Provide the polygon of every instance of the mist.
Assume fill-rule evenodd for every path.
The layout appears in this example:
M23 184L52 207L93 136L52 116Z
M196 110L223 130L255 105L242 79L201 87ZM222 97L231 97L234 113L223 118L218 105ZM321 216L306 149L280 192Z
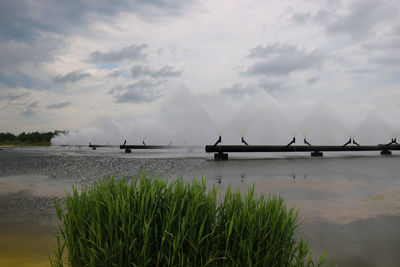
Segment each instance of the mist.
M295 136L298 144L302 144L305 137L312 145L341 145L351 138L363 145L373 145L389 142L391 138L396 138L400 136L400 110L395 107L381 107L377 104L361 100L351 103L339 98L334 99L321 97L310 100L303 97L291 96L273 95L258 87L252 95L245 95L239 98L220 93L213 95L196 95L189 89L184 86L177 86L164 95L160 108L144 115L133 115L129 118L117 119L106 116L100 117L89 127L55 136L52 140L52 145L86 145L90 143L100 145L120 145L126 140L127 144L138 144L167 145L171 143L175 145L204 145L214 143L218 136L222 136L222 144L239 144L242 136L251 145L285 145Z

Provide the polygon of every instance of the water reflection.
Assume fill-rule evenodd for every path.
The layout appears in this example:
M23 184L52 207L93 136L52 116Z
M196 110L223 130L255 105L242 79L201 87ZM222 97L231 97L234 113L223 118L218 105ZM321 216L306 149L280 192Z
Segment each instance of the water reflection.
M319 159L296 157L291 158L235 159L224 162L209 160L208 156L171 157L166 152L159 157L155 154L150 157L136 154L126 155L118 151L97 151L50 148L46 149L23 148L12 150L3 150L0 154L0 229L0 236L17 232L30 227L26 233L47 230L56 231L55 213L52 206L52 196L63 196L65 189L73 185L90 185L97 179L105 175L112 175L130 177L145 169L148 175L159 174L169 179L182 175L185 180L190 181L195 177L204 178L210 186L216 186L223 193L230 184L233 190L247 191L249 186L255 185L256 194L280 194L285 200L288 207L293 206L300 210L301 221L300 234L307 238L316 255L320 255L322 248L328 248L329 257L340 266L367 266L367 262L379 266L400 266L400 259L395 249L400 241L399 215L400 209L400 157L330 157ZM0 244L0 258L7 254L6 246ZM47 259L48 251L42 255Z

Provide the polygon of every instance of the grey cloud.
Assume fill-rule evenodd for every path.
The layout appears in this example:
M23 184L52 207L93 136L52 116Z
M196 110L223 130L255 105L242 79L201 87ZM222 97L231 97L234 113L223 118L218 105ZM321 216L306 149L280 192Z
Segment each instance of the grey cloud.
M11 93L0 95L0 102L1 100L12 101L18 100L25 97L26 97L30 95L30 93L26 92L24 93L15 94L17 93Z
M326 25L331 20L334 15L334 14L331 10L331 12L325 9L322 9L318 11L313 18L317 23L320 23Z
M242 98L246 95L250 95L254 93L255 91L256 90L252 87L244 86L244 85L240 83L237 83L228 88L221 88L219 92L222 94L224 94L229 95L235 98Z
M158 90L157 90L150 88L142 89L144 88L132 88L114 97L117 103L134 103L138 104L147 103L153 102L163 96L162 95Z
M114 71L108 74L108 77L117 78L121 76L122 75L122 71L118 70L116 71Z
M306 80L307 85L311 85L319 81L320 79L320 77L318 76L313 76L309 78Z
M265 90L268 91L273 92L271 91L276 91L283 88L282 85L282 83L278 81L275 81L263 80L259 82L259 86Z
M284 76L289 74L294 71L315 68L319 67L325 59L325 56L317 50L310 52L297 48L296 46L288 45L272 44L274 45L261 46L257 46L250 51L249 58L256 58L260 60L256 62L245 71L245 74L252 75L279 76Z
M58 76L54 78L54 82L57 83L63 84L68 83L73 83L83 79L87 78L91 76L89 73L83 73L80 71L75 71L73 72L67 73L66 75L62 76Z
M307 12L303 12L305 13L294 13L291 18L292 21L297 24L302 24L308 22L311 18L311 14Z
M59 38L44 37L39 39L34 43L28 43L9 40L9 41L0 42L0 59L1 65L6 67L8 69L17 68L22 65L28 63L36 66L40 64L45 62L49 62L53 61L55 56L60 49L64 47L65 42Z
M151 69L147 66L141 66L137 65L132 67L131 72L133 77L136 78L143 76L147 76L155 79L167 77L173 77L180 76L181 72L177 70L175 70L172 66L166 65L160 69L156 70Z
M250 52L248 56L250 58L263 58L267 57L272 56L275 54L289 54L293 53L297 50L298 50L296 46L276 43L264 46L259 45L253 48Z
M24 109L21 113L22 116L29 117L34 115L38 112L38 108L39 102L35 101L37 102L33 102L28 105L25 110Z
M116 98L116 102L119 103L134 103L138 104L149 103L153 102L160 98L162 95L157 92L150 91L145 91L138 89L139 90L134 89L136 90L130 90L117 97Z
M113 87L107 92L107 93L112 95L116 93L120 92L124 90L124 87L120 85L118 85Z
M359 68L352 68L351 73L353 73L357 75L371 74L380 71L380 70L375 67L377 66L373 66L369 65L368 66L364 66Z
M376 0L355 0L343 9L342 5L335 4L333 5L329 4L319 10L313 14L306 12L300 12L292 14L291 20L295 23L301 23L314 22L325 27L328 34L348 34L355 39L359 39L370 35L377 25L384 22L392 22L398 15L398 8L388 1Z
M47 32L63 34L68 34L77 28L89 25L96 16L105 19L117 15L122 12L135 14L143 19L150 20L154 18L173 16L177 16L184 13L183 11L192 6L195 1L174 1L152 0L135 0L95 1L78 0L74 1L55 0L51 1L41 2L26 0L0 1L0 40L22 40L29 42L39 37L42 32Z
M351 3L347 8L347 13L342 15L335 14L333 20L327 23L326 28L328 33L335 33L333 34L341 33L350 34L352 37L357 39L369 35L374 28L380 23L389 20L398 15L398 10L386 1L376 0L358 0Z
M144 80L140 80L140 81L134 83L127 86L127 89L140 88L147 88L156 87L166 82L165 80L159 81Z
M400 24L398 24L385 34L384 38L380 38L379 40L372 41L368 43L363 46L367 53L369 57L369 62L382 66L388 66L392 67L400 64L400 56L399 58L400 50Z
M400 55L399 57L397 53L396 55L383 55L374 57L370 59L370 62L376 63L382 65L389 66L387 65L394 66L399 66L400 64Z
M51 90L53 85L48 79L41 78L42 66L45 63L51 63L65 45L65 40L58 37L47 37L39 37L35 42L29 43L22 41L9 40L7 41L0 41L0 83L10 88L25 87L23 88L38 90Z
M43 85L39 84L39 82L30 75L24 73L17 70L13 71L14 72L6 71L2 71L0 68L0 84L2 84L10 88L12 88L23 87L29 89L33 88L46 89L47 87Z
M309 13L311 12L297 12L293 13L291 17L291 21L296 24L302 24L316 22L317 24L321 24L325 26L333 19L334 19L335 15L334 10L328 10L324 8L319 10L314 14Z
M89 61L96 64L111 63L119 62L125 60L141 60L146 58L148 56L142 51L149 47L145 44L138 45L134 44L133 44L129 46L121 49L122 50L116 51L104 52L96 51L91 53L89 57Z
M49 105L45 106L49 109L60 109L68 106L72 103L70 102L61 102L61 103Z
M151 88L156 87L166 82L167 81L160 81L142 80L138 80L140 81L131 84L125 87L120 85L115 86L111 88L108 92L108 94L114 95L115 94L120 94L126 90L134 89L138 89Z
M137 104L153 102L163 96L159 89L157 87L162 84L166 82L166 81L141 80L131 84L125 87L119 85L112 88L108 93L112 95L117 103L137 103Z
M382 41L370 43L369 43L365 45L363 47L369 51L380 50L387 51L400 50L400 31L397 35L397 33L392 35L393 36L386 36L386 38Z

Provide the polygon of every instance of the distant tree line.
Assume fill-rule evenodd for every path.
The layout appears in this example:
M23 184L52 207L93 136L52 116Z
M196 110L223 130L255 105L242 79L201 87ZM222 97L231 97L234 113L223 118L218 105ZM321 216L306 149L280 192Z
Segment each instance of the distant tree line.
M59 131L57 130L53 132L29 132L27 133L23 132L19 135L15 135L11 133L0 133L0 143L5 144L11 144L28 145L33 144L50 145L50 142L52 138L56 135L60 133L63 133L65 131Z

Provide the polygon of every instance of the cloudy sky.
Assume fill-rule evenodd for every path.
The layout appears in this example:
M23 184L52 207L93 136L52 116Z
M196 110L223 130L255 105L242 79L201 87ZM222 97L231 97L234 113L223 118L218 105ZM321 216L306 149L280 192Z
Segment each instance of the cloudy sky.
M368 101L378 105L400 107L400 2L396 0L328 0L291 1L235 0L209 1L117 0L113 1L63 0L6 0L0 2L0 132L14 132L39 130L74 129L91 126L98 117L105 116L118 120L164 110L167 97L177 93L176 88L186 88L203 103L213 98L240 104L261 88L283 103L287 99L342 99L346 101Z

